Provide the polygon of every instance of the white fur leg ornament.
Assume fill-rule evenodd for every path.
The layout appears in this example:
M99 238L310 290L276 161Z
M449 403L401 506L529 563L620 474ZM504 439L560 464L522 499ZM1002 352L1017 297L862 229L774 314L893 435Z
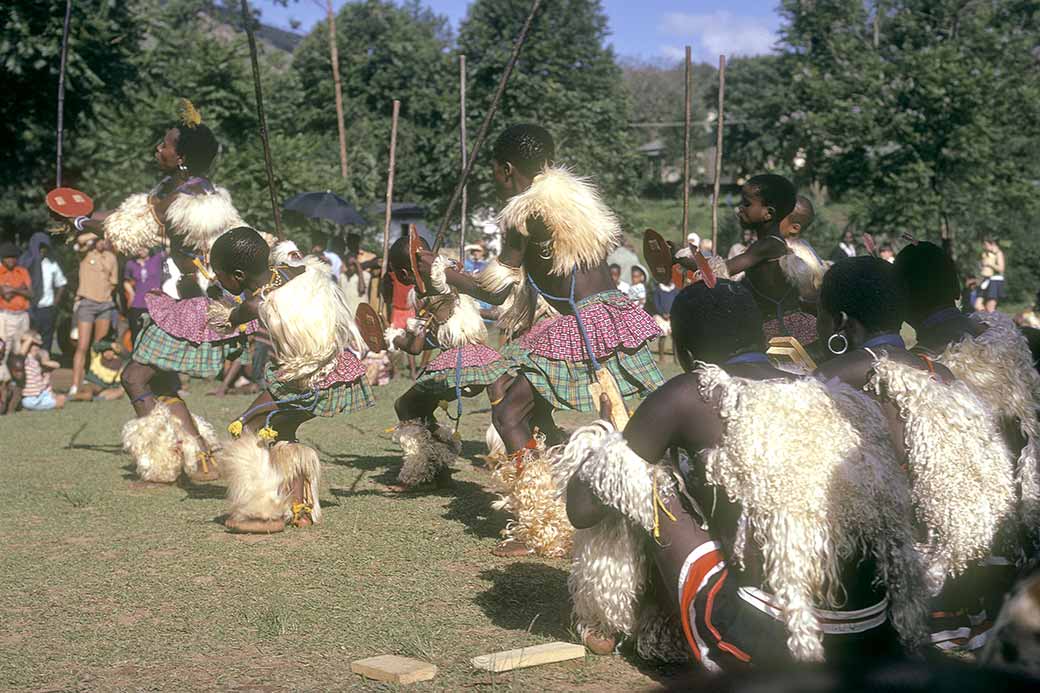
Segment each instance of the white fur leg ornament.
M321 466L317 451L310 447L299 443L282 441L274 444L270 451L270 462L284 480L283 491L290 506L290 512L294 519L303 513L307 513L314 524L321 523L322 513L319 497L319 487L321 476ZM291 487L294 481L299 478L303 479L304 499L302 504L292 504Z
M593 527L575 531L575 548L568 585L573 604L574 618L581 634L591 631L601 636L632 635L636 633L641 601L647 584L649 567L644 543L646 536L654 531L655 476L658 494L669 498L674 492L674 481L665 469L647 463L629 448L623 437L608 422L598 421L575 431L567 445L551 450L553 472L559 494L563 496L572 477L576 475L608 506L620 512L621 516L612 515ZM647 651L655 650L654 646L648 643Z
M401 445L403 456L403 464L397 480L402 484L409 487L433 482L441 470L447 469L456 458L460 450L460 446L454 439L450 430L439 424L435 433L431 433L428 427L420 423L411 421L400 424L394 434L394 440Z
M134 458L137 474L141 480L156 483L173 483L177 481L182 467L182 454L179 444L179 426L167 407L158 402L154 409L146 416L133 419L125 424L122 431L123 448Z
M1040 542L1040 423L1037 416L1037 408L1040 403L1040 376L1033 367L1032 354L1027 341L1009 316L999 313L978 312L970 317L987 328L982 334L950 345L938 359L961 379L985 402L997 418L1018 426L1027 443L1015 464L1016 480L1021 490L1020 518L1036 542Z
M814 608L841 608L844 596L841 578L846 562L860 551L872 556L877 563L879 579L887 586L892 621L905 644L916 646L924 632L925 598L921 567L912 550L912 522L908 482L899 469L880 407L864 395L840 384L828 387L817 381L751 381L732 377L716 366L698 364L696 372L704 401L716 401L725 427L719 446L701 453L707 482L724 490L730 499L741 504L749 531L744 541L754 541L761 549L766 588L773 592L782 605L789 649L797 660L822 661L823 647ZM743 553L739 536L731 560L742 566Z
M277 465L273 463L271 449L251 431L246 428L241 436L224 447L218 457L223 476L227 481L231 520L288 520L292 517L291 494L286 492L287 478L283 469L287 464Z
M984 405L962 381L946 385L936 380L926 371L895 362L883 355L874 365L874 375L867 387L895 402L905 423L905 434L914 508L918 518L928 530L929 538L924 550L934 572L953 576L959 574L971 563L985 557L998 547L993 545L1002 526L1014 517L1015 491L1011 454Z
M574 530L567 518L565 504L558 496L549 463L545 452L543 436L537 436L537 448L523 450L511 456L509 460L493 471L493 478L502 490L499 500L493 503L493 509L505 511L513 515L502 534L505 539L522 542L542 557L564 557L571 551Z
M493 424L486 429L485 438L485 442L488 449L488 454L477 456L484 461L488 471L494 471L508 460L507 450L505 445Z
M142 250L162 244L162 227L152 209L148 194L138 193L129 196L113 211L105 219L102 223L104 235L118 253L131 256Z
M203 448L198 443L194 436L185 431L179 420L174 419L174 423L180 443L183 471L191 476L199 472L199 455ZM192 414L193 421L203 441L210 452L216 451L220 446L214 430L212 426L200 416Z

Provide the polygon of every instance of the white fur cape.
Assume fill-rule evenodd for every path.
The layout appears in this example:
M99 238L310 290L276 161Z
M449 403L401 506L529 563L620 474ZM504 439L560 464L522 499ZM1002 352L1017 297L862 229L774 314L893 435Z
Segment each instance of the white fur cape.
M1040 376L1036 372L1028 343L1010 317L999 313L973 313L971 318L987 328L981 335L949 345L938 359L981 398L999 424L1018 425L1026 443L1015 464L1016 479L1021 489L1021 518L1035 542L1040 541L1040 424L1037 417L1037 408L1040 404Z
M480 307L477 301L467 294L457 293L455 305L447 320L437 325L436 334L437 343L445 349L475 344L485 344L487 340L487 329L480 312ZM417 293L414 288L409 291L409 304L418 312L421 306Z
M909 485L898 465L880 406L843 384L825 385L814 380L756 381L734 378L716 366L699 364L696 371L704 400L718 402L725 430L719 447L702 452L707 482L724 490L730 499L742 505L747 535L738 532L731 560L743 565L743 548L750 539L761 548L765 585L783 606L790 652L799 660L822 660L822 642L813 607L840 608L844 597L841 582L842 566L856 550L872 554L888 593L890 619L904 643L915 647L924 635L925 600L922 568L914 553Z
M305 271L282 286L266 293L258 311L260 319L270 333L280 380L303 390L312 387L334 368L340 353L347 348L361 354L366 350L352 314L338 285L330 279L328 265L315 258L307 258L304 263Z
M165 224L165 235L180 237L186 246L203 255L207 255L215 239L229 229L246 225L233 205L228 190L217 187L214 193L191 195L178 193L166 211L165 219L162 224L153 210L153 203L148 194L140 193L131 195L106 217L103 223L104 234L118 253L129 255L162 244Z

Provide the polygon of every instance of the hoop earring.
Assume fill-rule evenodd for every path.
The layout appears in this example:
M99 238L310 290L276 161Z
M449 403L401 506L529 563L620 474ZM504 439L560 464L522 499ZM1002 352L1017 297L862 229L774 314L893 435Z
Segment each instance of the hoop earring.
M838 332L831 335L827 341L827 347L830 352L835 355L843 355L848 349L849 345L848 340L843 333ZM840 338L842 344L840 349L833 347L833 340Z

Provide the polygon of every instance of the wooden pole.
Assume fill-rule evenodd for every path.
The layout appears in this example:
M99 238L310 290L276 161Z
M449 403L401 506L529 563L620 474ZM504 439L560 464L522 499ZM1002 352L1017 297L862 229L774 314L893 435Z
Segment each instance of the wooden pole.
M436 235L433 252L438 252L442 245L445 233L477 157L487 135L491 121L498 108L502 96L519 56L521 50L535 16L541 4L541 0L533 0L530 11L520 32L514 44L511 56L501 77L488 111L477 134L474 144L462 173L451 198L442 221Z
M681 237L677 246L680 248L686 245L689 232L689 208L690 174L691 104L691 46L685 46L685 84L683 154L683 200Z
M713 245L712 252L718 255L718 203L719 199L723 144L724 112L725 78L725 55L719 55L719 87L717 121L717 133L715 159L714 181L712 203L712 241Z
M248 0L241 0L241 8L243 23L247 36L249 47L253 75L258 118L270 198L277 237L281 240L286 239L282 227L280 209L276 199L274 175L262 92L256 42L252 26L253 18L249 9Z
M327 0L327 9L329 36L330 56L333 74L340 154L341 173L342 179L348 179L348 173L344 111L340 70L338 55L337 38L335 23L335 14L333 9L332 0Z
M400 105L400 100L393 99L388 169L386 198L385 203L383 253L380 280L381 284L387 280L389 250L390 246L390 233L395 165L397 128ZM378 291L378 313L382 316L383 302L383 291Z
M65 78L72 4L72 0L66 0L66 8L60 53L58 95L57 127L56 138L56 187L62 187L63 175L63 143L64 119Z
M464 54L459 56L460 76L460 137L461 167L464 175L467 158L466 115L466 58ZM461 193L460 212L460 229L459 256L460 264L464 265L465 253L465 244L468 198L468 186L464 185Z

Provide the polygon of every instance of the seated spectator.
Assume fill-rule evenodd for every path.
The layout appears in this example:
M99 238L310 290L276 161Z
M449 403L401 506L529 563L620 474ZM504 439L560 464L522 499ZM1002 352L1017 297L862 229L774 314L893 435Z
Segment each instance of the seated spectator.
M24 335L19 350L22 356L22 388L20 404L22 409L28 411L45 411L63 408L66 398L53 392L49 373L60 365L56 362L52 361L46 351L41 348L42 340L37 332L29 332Z
M0 397L3 401L4 405L0 413L5 415L13 413L19 408L25 383L25 357L11 350L4 361L5 371L9 374L9 378L6 382L0 383Z
M118 342L112 338L111 333L91 346L90 364L85 377L94 399L109 400L118 399L123 393L120 382L120 375L125 364L124 353Z

